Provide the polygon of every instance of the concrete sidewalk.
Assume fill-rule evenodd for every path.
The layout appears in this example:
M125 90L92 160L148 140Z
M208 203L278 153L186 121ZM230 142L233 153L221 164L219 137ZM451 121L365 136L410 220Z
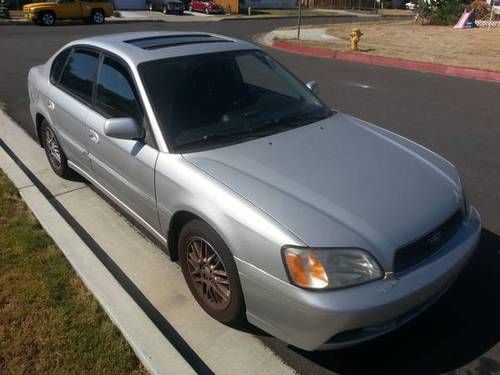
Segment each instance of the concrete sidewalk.
M177 264L170 261L163 251L147 239L129 222L84 182L63 180L53 173L45 157L44 150L6 115L0 111L0 139L6 146L0 152L0 166L17 186L28 205L68 259L79 275L132 346L139 358L151 372L160 374L173 373L179 374L190 373L246 374L261 373L288 374L294 373L253 334L226 327L212 319L197 304L184 281L182 274Z

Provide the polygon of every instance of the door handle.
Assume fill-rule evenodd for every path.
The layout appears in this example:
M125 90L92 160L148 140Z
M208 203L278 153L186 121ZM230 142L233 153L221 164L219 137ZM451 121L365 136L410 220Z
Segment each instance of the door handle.
M97 143L99 143L99 135L93 130L89 130L89 138L92 142Z
M55 103L51 100L49 99L47 103L48 108L52 111L56 110L55 109Z

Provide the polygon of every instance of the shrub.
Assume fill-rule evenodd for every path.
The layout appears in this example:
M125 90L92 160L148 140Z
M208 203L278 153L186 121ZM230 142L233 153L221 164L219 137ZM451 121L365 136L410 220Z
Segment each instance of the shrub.
M464 5L461 0L419 0L417 11L419 19L424 23L427 23L441 25L451 25L457 22L464 9Z
M116 10L114 10L113 13L113 17L120 18L122 17L120 16L122 16L120 12Z

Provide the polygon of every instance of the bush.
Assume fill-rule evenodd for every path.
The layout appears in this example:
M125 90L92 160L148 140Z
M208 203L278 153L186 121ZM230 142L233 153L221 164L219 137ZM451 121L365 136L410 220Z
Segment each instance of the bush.
M113 17L120 18L122 17L120 16L122 16L120 12L116 10L114 10L113 13Z
M465 7L461 0L419 0L417 9L418 17L424 23L440 25L450 25L455 24L458 20Z

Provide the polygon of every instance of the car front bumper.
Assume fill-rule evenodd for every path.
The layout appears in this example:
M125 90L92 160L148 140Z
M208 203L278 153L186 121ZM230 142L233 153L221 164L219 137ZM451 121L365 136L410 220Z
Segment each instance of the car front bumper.
M250 322L286 342L305 350L332 349L349 346L384 334L402 325L416 316L437 300L454 281L467 262L478 243L481 231L481 224L478 212L471 207L469 215L453 238L436 254L429 258L419 267L408 273L354 287L329 291L310 291L296 287L267 273L240 259L236 259L247 308L247 317Z

